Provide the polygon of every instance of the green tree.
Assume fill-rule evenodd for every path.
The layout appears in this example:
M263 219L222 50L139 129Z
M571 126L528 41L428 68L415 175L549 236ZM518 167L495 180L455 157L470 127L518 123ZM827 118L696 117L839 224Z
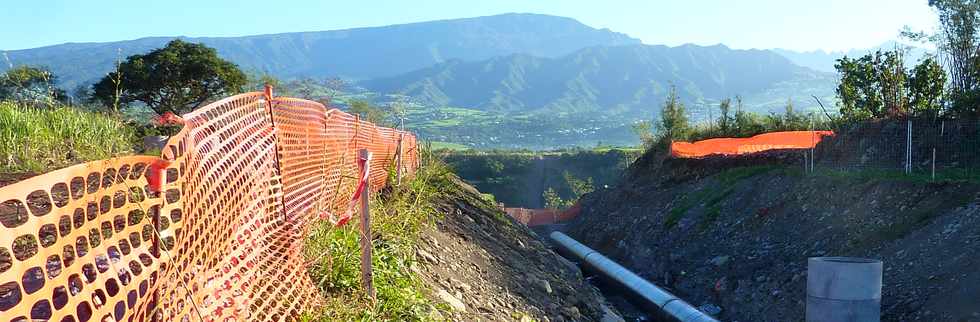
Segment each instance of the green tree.
M719 109L720 113L718 123L719 129L722 134L725 135L729 134L731 131L733 120L731 113L732 100L730 98L726 98L721 101L719 105Z
M882 53L878 51L875 56L875 66L879 84L884 111L883 112L889 115L904 115L908 113L907 94L907 71L904 64L904 58L905 54L903 50L895 50Z
M317 83L317 81L311 78L305 78L301 79L297 79L292 81L287 85L301 98L311 100L315 99L315 95L322 86Z
M878 52L855 59L845 57L838 60L836 67L841 77L836 91L841 103L839 112L846 118L854 119L877 118L898 115L908 115L930 109L938 111L946 80L945 72L932 57L925 59L911 70L905 68L902 50Z
M503 163L497 159L491 158L484 158L485 162L484 165L488 174L486 177L499 177L504 175L503 171L505 167Z
M57 79L55 75L45 68L26 66L19 66L11 69L0 75L0 100L12 100L22 104L41 105L52 105L58 101L62 101L67 97L65 92L55 86Z
M638 136L641 142L643 149L648 149L655 144L656 139L652 131L652 123L649 121L641 121L633 124L631 127L632 132Z
M914 67L909 80L910 104L910 109L914 114L919 115L926 113L934 115L941 109L941 102L947 78L945 71L933 57L927 57Z
M287 86L283 86L283 82L273 75L265 72L261 73L254 72L250 72L247 76L246 90L253 91L263 91L266 85L272 86L275 93L274 95L280 96L289 96Z
M577 178L567 171L563 171L563 177L568 185L574 196L575 201L576 200L586 194L594 191L594 183L592 178L590 177L584 180Z
M980 49L980 34L980 1L974 0L929 0L929 5L936 10L939 20L939 34L934 38L949 72L951 108L954 113L967 116L977 116L980 112Z
M115 101L125 104L137 101L142 102L159 114L170 112L181 114L194 110L209 101L223 96L241 92L248 81L246 75L234 64L218 57L216 50L201 44L188 43L180 40L173 40L164 47L147 53L130 56L124 62L120 63L116 71L110 73L93 86L94 97L107 106L113 106Z
M690 131L690 125L685 106L679 99L676 88L672 86L661 109L660 120L657 124L657 131L661 140L667 143L676 140L681 140L685 139Z
M805 113L797 112L793 103L792 99L788 99L784 108L783 120L783 125L776 130L792 129L796 129L805 128L809 122L809 116Z
M760 116L745 109L743 99L739 96L735 96L735 106L736 110L733 119L733 124L734 130L731 136L741 137L748 136L764 132L765 130L763 125L763 121Z
M553 188L550 187L543 192L542 196L545 202L545 207L551 209L565 209L570 207L570 201L562 199L559 195Z
M871 117L883 116L884 106L875 66L875 56L869 54L857 59L845 57L837 60L836 68L841 77L836 91L841 103L840 112L845 118L860 119Z
M551 187L547 188L542 194L546 208L562 210L566 209L574 205L580 197L588 193L594 191L594 180L590 177L584 180L577 178L567 171L563 171L563 177L567 186L572 193L571 197L567 199L562 198L560 194L556 190Z
M379 125L388 125L387 122L388 116L386 112L374 106L368 102L363 100L354 100L349 103L350 107L349 112L359 116L361 120L364 120Z
M401 97L390 105L390 114L396 124L393 125L403 129L405 120L408 115L408 105L404 97Z

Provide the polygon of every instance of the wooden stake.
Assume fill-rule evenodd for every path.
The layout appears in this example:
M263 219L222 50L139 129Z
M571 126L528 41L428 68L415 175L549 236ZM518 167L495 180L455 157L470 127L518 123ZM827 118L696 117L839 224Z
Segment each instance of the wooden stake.
M399 134L398 145L396 149L396 169L397 185L400 186L402 178L402 143L404 134Z
M370 225L369 200L370 196L370 180L368 179L363 187L361 194L361 214L360 218L361 234L360 242L361 250L361 275L363 288L372 299L376 299L376 294L373 285L372 258L372 245ZM371 153L366 149L359 150L359 157L365 161L365 167L369 167L370 163Z

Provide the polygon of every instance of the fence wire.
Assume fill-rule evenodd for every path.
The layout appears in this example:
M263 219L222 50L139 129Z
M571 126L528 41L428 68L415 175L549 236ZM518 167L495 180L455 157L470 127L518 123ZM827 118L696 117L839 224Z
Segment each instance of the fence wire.
M845 172L866 172L870 171L917 176L925 176L941 178L966 178L980 174L980 124L975 120L929 118L875 120L849 124L835 130L835 135L825 139L812 150L815 170L829 170Z
M399 150L404 173L409 174L419 166L416 137L411 133L380 127L319 103L291 98L270 98L262 93L248 93L226 98L183 116L184 129L169 140L160 157L133 156L86 163L40 175L0 189L0 224L0 315L4 321L41 320L70 321L294 321L322 301L307 274L302 255L304 236L321 214L341 212L354 192L357 149L367 149L373 153L370 182L373 189L383 187Z

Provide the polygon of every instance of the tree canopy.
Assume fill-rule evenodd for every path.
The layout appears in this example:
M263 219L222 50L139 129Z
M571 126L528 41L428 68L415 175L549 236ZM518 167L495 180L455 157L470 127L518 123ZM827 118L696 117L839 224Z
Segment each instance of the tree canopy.
M369 102L362 100L354 100L349 103L350 107L349 112L359 116L361 120L367 121L379 125L385 126L392 125L388 123L389 114L383 110L370 104Z
M34 105L45 104L50 105L57 101L64 100L66 96L64 91L55 86L57 78L54 74L44 68L27 66L19 66L11 69L0 75L0 100L12 100L24 104L30 104Z
M897 50L884 52L880 51L857 58L842 57L835 66L841 78L836 91L841 103L840 108L841 115L846 118L857 119L904 115L920 115L927 112L937 113L941 108L941 100L946 80L946 74L933 57L927 57L910 70L905 67L903 52Z
M935 43L949 75L949 87L946 95L949 99L947 109L955 115L967 117L975 117L980 116L980 0L929 0L928 4L935 9L939 19L938 33L931 37L922 37L926 34L919 34L919 38L931 40ZM937 69L927 66L915 71L922 72L921 76L938 77L941 69ZM919 83L919 89L932 93L936 93L935 88ZM920 98L916 103L923 104L929 100ZM946 76L942 75L944 81Z
M661 110L660 121L656 124L657 131L663 140L668 143L674 140L685 139L690 129L690 126L685 106L680 100L677 93L676 88L672 86L665 100Z
M107 106L114 106L138 101L145 104L159 114L170 112L181 114L191 111L212 100L222 96L241 92L247 81L246 75L234 64L219 57L215 49L199 44L188 43L180 40L173 40L164 47L150 52L131 56L119 64L117 70L110 73L93 86L95 99Z

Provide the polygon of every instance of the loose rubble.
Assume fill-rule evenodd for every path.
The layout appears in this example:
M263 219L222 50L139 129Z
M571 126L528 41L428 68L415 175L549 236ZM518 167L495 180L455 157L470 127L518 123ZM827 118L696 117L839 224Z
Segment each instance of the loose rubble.
M435 227L425 231L416 253L418 257L418 275L436 290L434 296L436 302L444 303L452 308L444 318L456 321L623 321L617 312L609 307L596 288L586 281L576 266L552 252L541 239L526 227L516 222L482 199L476 190L462 182L456 182L462 187L439 206L441 212L446 214Z

